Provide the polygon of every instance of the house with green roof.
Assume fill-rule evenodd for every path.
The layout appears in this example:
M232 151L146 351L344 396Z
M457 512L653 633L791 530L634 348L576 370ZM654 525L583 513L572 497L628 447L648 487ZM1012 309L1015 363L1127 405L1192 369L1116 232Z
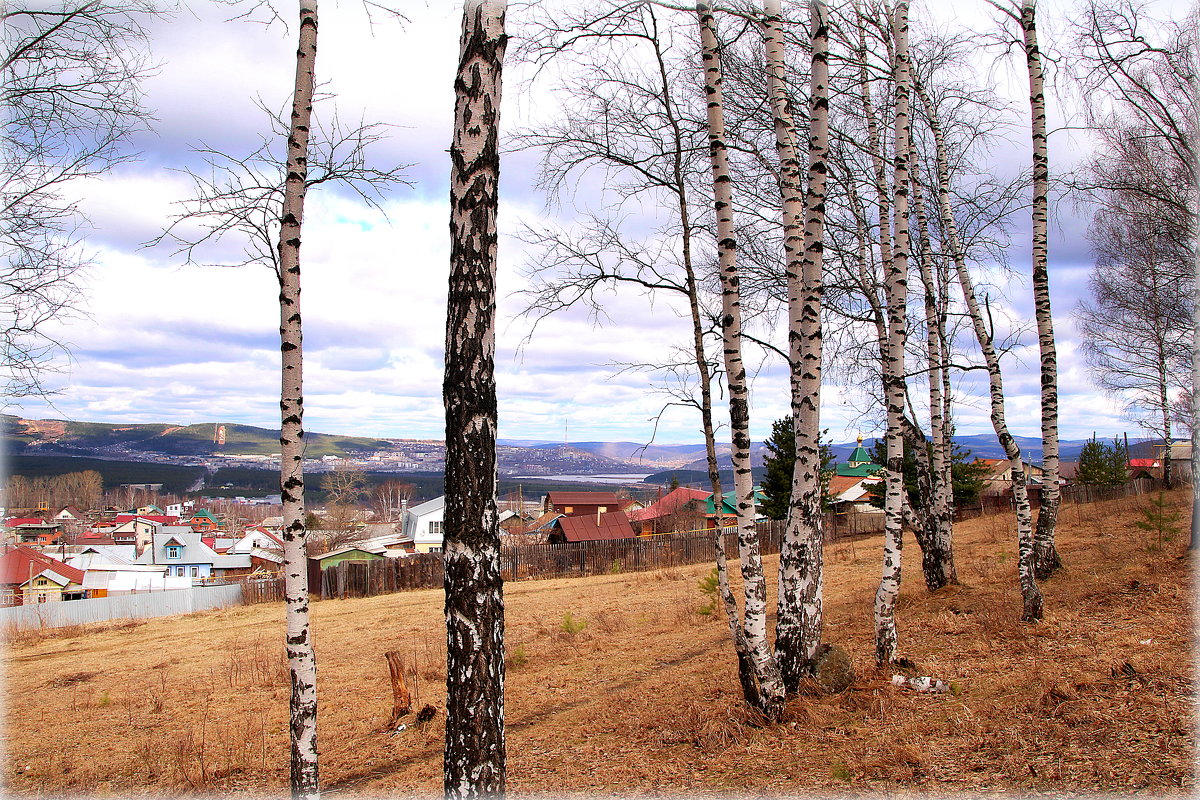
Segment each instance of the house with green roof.
M737 491L731 491L724 494L721 502L720 527L729 527L737 524ZM718 527L718 516L715 510L713 498L711 494L705 502L705 508L706 528L711 529ZM768 518L761 511L765 498L760 486L756 486L753 491L756 507L756 521L764 521Z
M213 514L206 510L201 510L194 513L188 521L188 523L194 532L203 533L210 533L219 530L219 522Z

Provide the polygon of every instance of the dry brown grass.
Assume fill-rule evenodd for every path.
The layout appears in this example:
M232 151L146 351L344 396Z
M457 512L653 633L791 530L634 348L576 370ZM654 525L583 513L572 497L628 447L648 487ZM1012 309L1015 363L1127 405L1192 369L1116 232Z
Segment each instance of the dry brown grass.
M1180 536L1162 551L1148 551L1134 523L1145 500L1066 508L1059 542L1067 568L1044 585L1047 618L1039 625L1020 624L1013 535L1007 520L985 518L958 525L956 545L962 585L929 595L920 580L917 548L910 540L898 617L903 652L925 674L951 681L953 693L934 697L895 688L873 661L871 603L879 568L879 537L835 544L827 553L826 638L848 649L860 678L850 690L838 696L803 696L792 703L782 724L767 725L741 703L724 620L698 611L708 598L697 585L710 565L573 580L514 583L507 587L509 782L513 794L603 794L715 796L814 793L963 794L1193 794L1193 583ZM178 794L287 795L287 682L282 650L282 605L268 604L102 629L59 631L7 642L7 758L3 774L9 793L33 796ZM360 600L324 601L313 605L320 677L322 777L329 796L440 794L442 716L392 735L383 729L392 705L384 652L398 649L405 657L416 706L443 703L445 671L441 592L421 591ZM1184 513L1186 499L1170 496Z

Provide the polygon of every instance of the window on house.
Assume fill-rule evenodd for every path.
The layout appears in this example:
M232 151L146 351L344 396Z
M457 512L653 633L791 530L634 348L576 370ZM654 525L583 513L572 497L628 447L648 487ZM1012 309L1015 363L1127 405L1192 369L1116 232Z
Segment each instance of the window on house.
M198 577L198 566L191 566L190 571L190 576L194 578L194 577Z
M443 548L441 547L431 547L428 552L431 553L441 553Z
M607 507L606 507L600 506L602 507L598 507L598 512L601 513L606 513L607 511Z
M166 555L167 558L174 559L180 558L182 554L182 546L178 545L167 545L165 549Z
M571 506L567 506L563 509L565 514L569 514L573 513L573 507Z
M443 535L443 521L430 521L428 527L429 533L432 535Z

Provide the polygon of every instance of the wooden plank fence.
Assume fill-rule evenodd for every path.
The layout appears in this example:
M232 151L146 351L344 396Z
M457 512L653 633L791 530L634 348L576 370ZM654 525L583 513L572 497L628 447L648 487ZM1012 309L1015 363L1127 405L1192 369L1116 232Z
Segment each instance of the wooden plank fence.
M646 571L715 561L715 538L712 530L700 530L611 541L553 544L514 545L501 547L502 574L505 581L512 581L578 577L603 574ZM328 598L361 597L412 589L442 588L443 574L442 554L421 554L412 556L365 561L345 561L322 570L320 584L321 596ZM851 514L826 516L826 539L875 533L883 530L883 514ZM764 555L778 553L784 525L781 521L763 521L758 524L761 550ZM737 537L735 527L724 530L726 552L737 558Z
M1117 486L1099 486L1076 484L1066 486L1061 489L1062 503L1067 504L1089 503L1144 495L1167 488L1162 480L1148 478L1140 478ZM1013 498L1010 490L1004 493L981 496L974 505L956 508L955 519L959 521L1000 513L1013 513ZM1031 506L1035 508L1039 505L1040 487L1032 486L1030 493Z

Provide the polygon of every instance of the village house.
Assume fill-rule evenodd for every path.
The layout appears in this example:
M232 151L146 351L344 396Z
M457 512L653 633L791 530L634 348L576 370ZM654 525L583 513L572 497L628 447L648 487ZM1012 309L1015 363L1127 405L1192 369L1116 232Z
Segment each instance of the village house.
M370 561L388 558L403 558L415 552L412 540L393 534L359 541L340 547L312 558L317 561L322 569L335 565L344 561Z
M721 509L719 518L711 493L705 501L705 527L710 530L718 527L731 527L737 525L737 506L736 491L731 491L722 496ZM761 512L762 506L766 499L759 486L753 488L756 512L756 522L761 522L767 519Z
M862 444L863 440L859 435L857 445L844 464L835 464L826 491L826 496L833 510L838 513L855 512L878 512L878 509L871 505L872 489L882 483L884 469L881 465L875 464Z
M445 497L442 496L404 510L400 538L412 542L413 549L418 553L441 552L444 538L444 513Z
M973 463L982 468L981 472L983 483L981 495L986 496L999 496L1011 493L1011 462L1007 459L977 459ZM1025 480L1027 485L1040 487L1041 482L1045 472L1041 466L1023 460Z
M194 532L206 534L210 534L216 532L220 526L216 517L210 512L206 510L201 510L194 513L188 521L188 524Z
M41 517L25 517L6 520L5 526L8 530L9 538L20 544L34 544L44 546L61 543L61 522Z
M16 546L0 555L0 605L14 605L82 599L88 595L83 585L84 572L27 546Z
M705 502L712 492L684 487L677 487L646 507L626 513L631 522L641 535L645 536L670 532L694 530L704 527L705 513Z
M236 575L247 574L252 570L251 557L247 554L219 554L203 542L200 534L185 526L168 526L153 534L151 542L138 556L136 563L167 566L166 575L191 578L195 583Z

